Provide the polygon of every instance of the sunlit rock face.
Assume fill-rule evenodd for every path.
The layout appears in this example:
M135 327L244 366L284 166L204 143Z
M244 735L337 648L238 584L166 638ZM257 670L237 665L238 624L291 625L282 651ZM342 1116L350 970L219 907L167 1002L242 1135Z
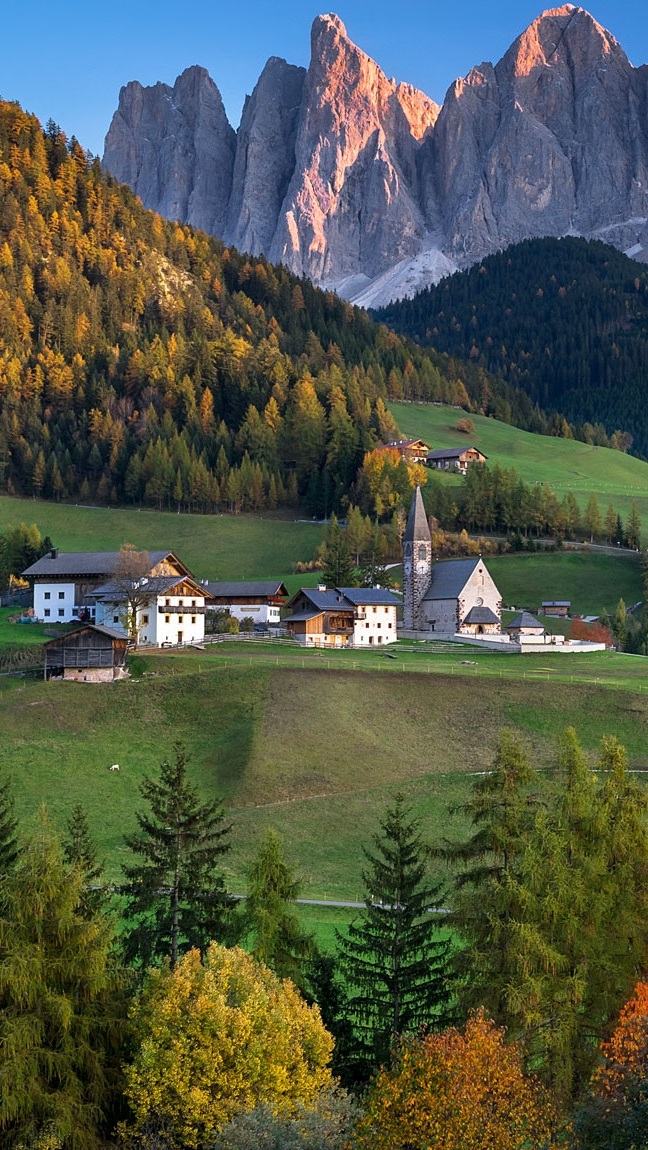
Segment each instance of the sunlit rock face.
M452 85L441 108L416 88L388 79L373 60L352 43L337 15L320 16L313 23L308 71L271 57L246 104L237 134L228 123L218 89L203 68L188 68L171 88L161 83L145 89L135 81L124 88L105 143L104 166L161 214L201 227L246 251L266 256L362 302L381 303L412 291L507 244L531 236L573 234L599 237L641 258L648 237L648 67L634 68L617 42L585 10L569 5L543 12L495 65L482 63Z

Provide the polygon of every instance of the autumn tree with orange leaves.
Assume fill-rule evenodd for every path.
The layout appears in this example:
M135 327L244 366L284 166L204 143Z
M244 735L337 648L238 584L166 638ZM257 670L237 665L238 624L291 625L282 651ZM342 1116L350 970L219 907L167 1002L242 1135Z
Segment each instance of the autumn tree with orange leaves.
M381 1071L367 1097L365 1113L357 1128L356 1150L483 1150L494 1147L498 1150L515 1150L546 1145L557 1131L558 1118L549 1096L537 1082L523 1072L519 1045L504 1043L505 1032L479 1012L471 1015L463 1031L452 1028L442 1033L402 1039L390 1068Z
M593 1150L631 1150L648 1145L648 983L639 981L632 997L621 1011L617 1025L609 1040L601 1045L602 1062L593 1075L589 1094L577 1116L576 1122L581 1147Z

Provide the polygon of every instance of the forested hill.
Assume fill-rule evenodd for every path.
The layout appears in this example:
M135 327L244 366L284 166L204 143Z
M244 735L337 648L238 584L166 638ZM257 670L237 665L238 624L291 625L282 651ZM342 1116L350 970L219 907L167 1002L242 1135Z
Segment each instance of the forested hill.
M396 430L383 402L388 398L418 398L471 405L534 430L546 430L546 421L524 395L489 379L481 368L461 365L420 349L372 322L366 313L262 260L249 258L190 228L163 221L102 172L101 166L50 122L45 130L15 104L0 103L0 491L105 502L136 502L190 509L253 510L306 499L312 514L335 509L352 486L365 452Z
M604 244L572 238L529 240L488 258L469 270L443 280L439 285L375 313L377 318L422 343L454 356L463 357L525 391L541 408L562 410L570 421L581 425L602 423L610 436L617 428L632 434L634 452L648 458L648 407L645 390L648 366L648 274L643 266ZM582 438L601 443L600 429L584 426Z

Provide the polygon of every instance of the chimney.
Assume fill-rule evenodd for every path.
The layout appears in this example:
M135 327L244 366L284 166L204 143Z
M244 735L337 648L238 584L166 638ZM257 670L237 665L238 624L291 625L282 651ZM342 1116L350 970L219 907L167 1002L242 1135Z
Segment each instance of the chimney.
M53 560L57 559L58 555L58 548L52 548L50 552L50 555Z

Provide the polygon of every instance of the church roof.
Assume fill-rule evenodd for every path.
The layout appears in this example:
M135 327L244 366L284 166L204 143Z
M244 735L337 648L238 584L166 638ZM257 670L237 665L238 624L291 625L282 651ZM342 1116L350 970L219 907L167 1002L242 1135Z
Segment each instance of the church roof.
M404 537L404 541L412 542L427 541L431 540L430 530L422 498L420 487L417 487L414 498L411 505Z
M544 631L544 625L528 611L524 610L513 618L507 626L507 630L525 628L530 628L539 629Z
M460 593L477 566L483 563L481 557L474 558L440 561L434 564L432 571L430 585L424 597L425 601L456 598Z
M474 606L468 613L463 620L463 624L495 624L499 625L500 621L497 615L487 606Z

